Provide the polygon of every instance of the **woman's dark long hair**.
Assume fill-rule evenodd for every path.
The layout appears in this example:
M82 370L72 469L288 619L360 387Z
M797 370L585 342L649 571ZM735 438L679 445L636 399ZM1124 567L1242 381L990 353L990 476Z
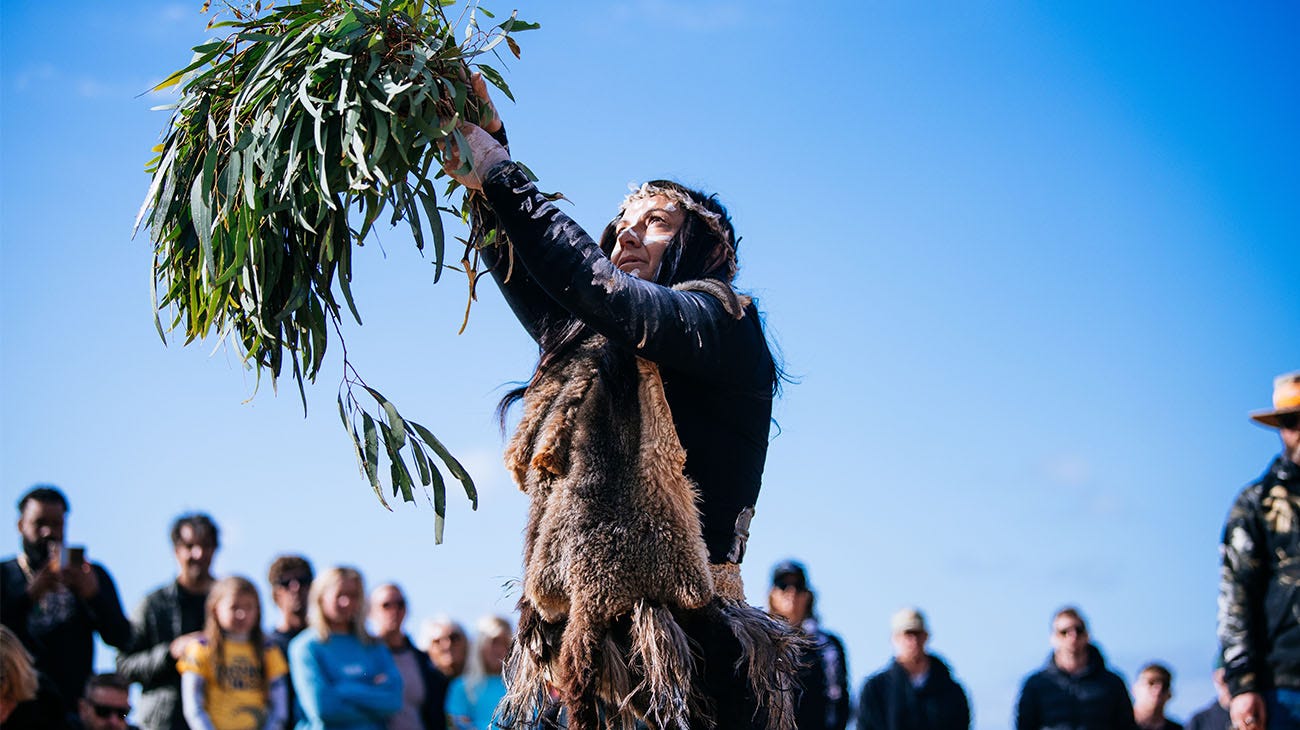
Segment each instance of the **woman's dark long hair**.
M696 206L717 216L715 225L711 227L701 215L687 208L683 224L669 242L653 283L668 287L684 282L705 279L714 279L730 285L736 274L736 249L739 243L729 213L713 194L707 194L668 180L655 180L647 183L648 187L674 192L690 199ZM578 346L596 332L576 317L569 316L542 323L539 341L541 356L531 383L556 364L564 362ZM606 256L611 256L617 240L617 225L621 217L621 210L605 227L599 239L599 246ZM508 392L498 405L497 416L504 432L508 409L523 397L528 386L524 385ZM606 347L599 368L603 373L614 369L614 360L625 354ZM782 376L778 364L771 395L776 395Z

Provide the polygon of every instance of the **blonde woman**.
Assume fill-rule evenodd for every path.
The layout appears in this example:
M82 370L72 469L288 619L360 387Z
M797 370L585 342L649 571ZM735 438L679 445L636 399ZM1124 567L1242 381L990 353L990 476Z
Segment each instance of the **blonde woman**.
M38 685L37 676L33 668L31 657L13 632L6 626L0 625L0 723L6 722L16 707L20 704L36 698Z
M448 689L447 714L452 730L489 730L497 707L506 690L502 675L503 664L509 652L512 639L512 628L508 621L500 617L484 616L476 624L477 637L465 674L452 681Z
M364 582L358 570L347 567L334 567L314 579L308 598L308 627L289 644L290 675L303 715L296 730L384 730L390 717L400 709L402 702L402 680L388 648L368 634L365 628L366 607Z

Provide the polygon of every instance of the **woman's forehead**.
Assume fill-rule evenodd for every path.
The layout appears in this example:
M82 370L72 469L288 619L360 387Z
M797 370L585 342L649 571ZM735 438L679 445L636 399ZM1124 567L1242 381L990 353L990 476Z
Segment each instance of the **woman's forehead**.
M636 197L626 202L621 210L620 221L627 223L635 223L652 210L660 210L665 212L682 214L680 208L673 199L665 195L656 194L651 196Z

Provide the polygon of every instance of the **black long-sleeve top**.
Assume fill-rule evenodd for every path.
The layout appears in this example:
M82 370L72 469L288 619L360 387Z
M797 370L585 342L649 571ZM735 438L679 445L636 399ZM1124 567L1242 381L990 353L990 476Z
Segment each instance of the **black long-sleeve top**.
M493 250L484 251L493 274L518 319L535 339L539 339L543 322L576 318L617 345L625 346L658 365L677 432L687 455L685 471L700 490L702 527L711 562L740 561L744 549L734 550L738 516L756 503L767 451L775 367L756 308L750 302L739 320L727 313L721 300L699 291L679 291L631 276L617 269L588 234L540 193L519 167L509 162L496 165L484 179L483 191L513 247L513 268Z

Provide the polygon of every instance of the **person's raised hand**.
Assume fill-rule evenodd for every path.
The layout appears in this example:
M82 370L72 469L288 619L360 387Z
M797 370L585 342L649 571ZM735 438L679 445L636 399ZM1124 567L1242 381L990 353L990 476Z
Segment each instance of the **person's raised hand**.
M464 122L457 128L467 143L470 159L467 171L462 172L463 164L460 147L454 140L448 137L438 143L443 153L443 170L468 189L481 190L484 176L498 163L511 160L509 154L503 146L481 127Z
M471 75L471 87L473 92L483 103L480 107L480 126L490 134L495 134L502 129L503 123L499 114L489 95L486 82L481 73L476 72Z
M83 600L89 600L99 593L99 582L90 564L84 562L79 565L71 565L62 571L62 579L64 584Z

